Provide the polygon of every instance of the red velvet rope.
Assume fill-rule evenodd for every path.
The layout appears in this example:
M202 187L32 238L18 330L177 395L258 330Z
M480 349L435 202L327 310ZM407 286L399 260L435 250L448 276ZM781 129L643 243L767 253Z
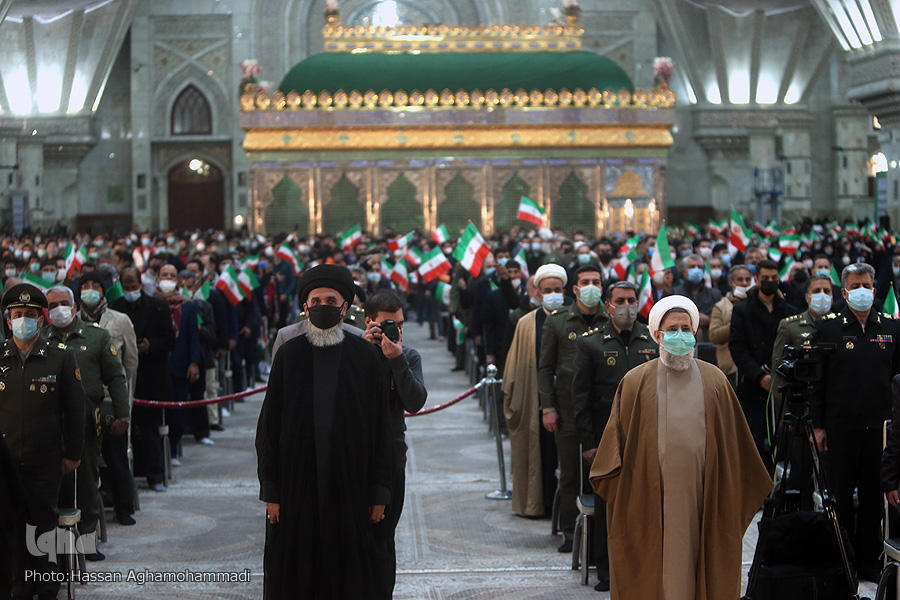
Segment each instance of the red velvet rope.
M164 408L184 408L201 406L209 404L213 404L241 398L266 391L268 386L263 386L255 389L246 390L242 392L224 396L201 400L182 402L169 402L153 401L135 398L134 405ZM443 404L423 410L417 413L406 413L407 417L421 416L439 411L449 407L459 402L475 393L477 388L473 387L447 402Z

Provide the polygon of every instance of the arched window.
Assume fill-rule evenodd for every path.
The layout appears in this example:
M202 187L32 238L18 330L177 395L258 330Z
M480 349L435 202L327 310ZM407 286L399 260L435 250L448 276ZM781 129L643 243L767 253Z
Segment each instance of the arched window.
M172 108L171 121L171 135L187 135L212 134L212 122L210 105L201 91L193 85L188 85L178 96Z

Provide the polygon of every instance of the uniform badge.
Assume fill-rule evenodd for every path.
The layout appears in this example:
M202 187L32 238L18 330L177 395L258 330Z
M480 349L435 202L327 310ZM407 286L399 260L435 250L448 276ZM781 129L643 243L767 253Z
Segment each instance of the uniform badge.
M113 356L117 356L117 351L115 346L111 344L110 349L110 351Z
M47 392L47 388L48 389L46 384L42 384L40 388L40 391L42 394Z
M81 381L81 378L80 369L76 367L75 372L75 376L78 381Z
M34 391L36 390L36 386L33 384L32 383L29 387L29 391Z
M6 388L5 382L1 381L0 382L0 391L1 391L5 390L5 386Z
M87 349L87 347L83 345L80 347L81 351L86 351Z
M854 343L851 341L847 341L846 344L846 349L849 350L853 350L855 347Z
M614 357L609 357L607 360L607 364L610 366L614 366L616 363L616 358Z
M576 332L572 331L568 333L568 339L573 341L577 339L577 335Z
M20 294L19 298L19 302L26 303L30 302L31 298L30 294L26 291L24 291Z

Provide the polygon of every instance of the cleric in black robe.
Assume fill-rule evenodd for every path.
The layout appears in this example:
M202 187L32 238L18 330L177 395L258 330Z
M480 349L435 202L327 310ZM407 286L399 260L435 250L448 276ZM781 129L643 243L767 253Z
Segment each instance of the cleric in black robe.
M260 499L266 502L268 519L264 565L264 599L343 600L378 599L373 526L384 518L385 505L390 504L391 442L387 394L379 369L377 350L361 337L345 336L340 323L353 297L352 277L345 266L321 265L309 270L299 281L300 301L309 316L308 332L286 342L275 356L257 429L258 474L261 486Z

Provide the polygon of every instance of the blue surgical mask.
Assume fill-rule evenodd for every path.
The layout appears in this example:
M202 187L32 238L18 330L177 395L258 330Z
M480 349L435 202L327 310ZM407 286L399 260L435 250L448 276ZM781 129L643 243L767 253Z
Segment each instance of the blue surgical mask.
M579 288L579 300L585 305L589 307L594 307L600 302L602 295L602 291L599 287L592 285L588 285L583 287Z
M825 315L830 311L832 304L832 296L824 292L819 292L811 295L809 307L812 311L818 315Z
M850 308L858 312L864 312L869 310L872 306L874 298L874 294L873 290L862 287L848 291L848 295L847 302Z
M666 351L670 354L677 356L685 356L692 352L696 342L694 335L688 331L668 331L664 333L663 345Z
M544 308L549 311L553 311L558 309L563 306L564 299L562 293L548 293L543 295L543 299L542 303Z
M56 273L54 272L46 271L41 273L41 276L44 281L50 284L54 284L56 281Z
M498 258L497 261L500 265L505 266L509 260L509 258L504 257L502 258Z
M591 258L590 254L579 254L578 257L578 262L583 265L588 264L590 263L591 259Z
M756 274L757 269L756 265L750 264L747 265L747 267L751 273L752 274Z
M99 304L100 300L100 292L92 289L88 290L81 291L81 299L85 306L89 308L94 308Z
M496 271L496 268L492 267L488 268L487 267L484 271L485 276L488 277L492 277Z
M542 248L541 243L532 243L531 246L532 251L534 251L536 252L541 250Z
M702 282L704 278L704 273L702 268L697 267L693 267L688 269L687 278L689 282L693 284L697 284Z
M11 326L13 335L20 340L25 341L29 341L37 335L38 331L37 319L25 317L22 317L11 320Z
M140 299L141 295L141 291L139 289L134 291L124 291L123 296L128 302L132 303L136 302Z

